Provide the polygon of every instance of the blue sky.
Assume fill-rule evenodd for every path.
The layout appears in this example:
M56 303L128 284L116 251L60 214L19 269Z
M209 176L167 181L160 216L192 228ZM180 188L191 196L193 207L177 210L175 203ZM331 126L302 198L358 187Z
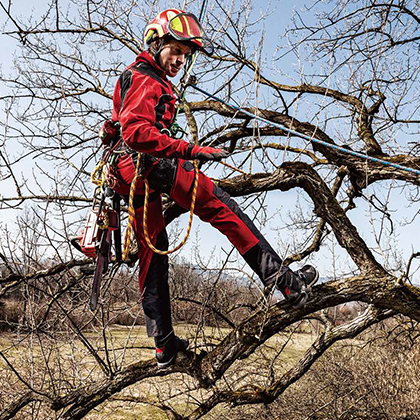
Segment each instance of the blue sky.
M269 193L267 199L267 211L268 219L263 231L270 243L282 254L287 254L288 247L294 240L287 231L279 230L289 222L288 213L294 210L297 204L304 202L304 197L299 195L298 191L283 192L275 191ZM265 36L263 55L263 59L267 61L267 68L272 68L268 75L278 78L282 77L278 71L272 67L272 58L277 46L280 41L279 36L290 22L293 9L301 6L305 2L290 2L277 0L272 2L260 1L254 13L255 18L267 9L274 10L265 22L258 26L259 33ZM200 222L198 218L194 218L194 228L190 240L182 250L181 255L189 260L194 260L194 249L197 245L208 259L212 255L221 260L232 249L229 243L222 235L209 225ZM336 269L333 264L333 260L337 263L337 272L352 264L333 241L328 241L324 249L316 255L314 262L319 266L325 276L332 276ZM372 209L363 199L357 201L359 209L348 214L358 227L360 233L373 247L372 225L377 227L377 215L372 214ZM395 239L395 248L400 250L406 258L414 251L420 251L420 242L417 233L420 229L419 221L414 224L406 226L401 225L395 226L399 237ZM10 37L0 34L0 51L2 58L1 69L4 75L13 70L13 54L18 46ZM13 14L28 16L29 13L39 13L48 2L31 0L12 3ZM391 210L396 213L396 218L402 223L414 215L417 210L412 208L399 207L398 203L404 195L404 191L399 190L392 193ZM282 58L276 65L285 75L293 74L297 66L294 55L290 53ZM1 194L5 196L14 193L11 183L2 182ZM10 211L6 212L2 211L0 220L8 222L13 220L15 213ZM375 193L386 196L387 189L375 187ZM15 29L10 20L6 26L5 31ZM0 22L5 22L5 14L0 10ZM181 227L185 228L187 217L183 217L181 221ZM5 94L5 87L0 85L0 96ZM5 117L0 108L0 117L3 122ZM28 171L28 166L22 166L19 170ZM167 8L167 2L161 2L162 8ZM259 40L258 33L255 38L255 45ZM131 54L127 54L127 60L131 60ZM201 239L196 239L199 231ZM210 0L209 8L213 7Z

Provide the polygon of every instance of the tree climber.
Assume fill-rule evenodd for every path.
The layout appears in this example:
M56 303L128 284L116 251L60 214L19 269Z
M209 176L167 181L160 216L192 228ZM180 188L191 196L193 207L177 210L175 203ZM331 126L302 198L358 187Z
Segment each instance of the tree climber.
M168 241L162 209L161 193L166 193L172 200L185 209L189 209L194 175L193 164L188 160L217 161L226 157L228 153L221 149L196 145L171 137L170 128L174 118L176 101L168 77L175 77L183 66L188 56L198 51L209 52L207 48L211 45L195 15L175 9L168 9L158 14L146 27L144 38L146 48L120 76L114 91L112 122L120 123L124 147L111 171L117 181L115 191L128 200L130 185L135 175L138 153L141 152L141 174L147 179L152 190L147 214L149 233L152 243L159 249L167 249ZM276 287L293 306L300 306L304 304L311 289L320 276L314 267L307 265L295 272L286 266L251 221L228 194L213 184L211 180L200 171L198 181L195 212L203 221L210 223L226 236L261 280L266 288ZM148 335L155 338L157 363L160 368L168 366L172 363L178 351L187 350L189 342L175 335L172 327L168 275L168 256L154 253L146 244L142 226L144 195L144 182L140 179L136 187L134 203L135 214L134 229L139 249L139 282Z

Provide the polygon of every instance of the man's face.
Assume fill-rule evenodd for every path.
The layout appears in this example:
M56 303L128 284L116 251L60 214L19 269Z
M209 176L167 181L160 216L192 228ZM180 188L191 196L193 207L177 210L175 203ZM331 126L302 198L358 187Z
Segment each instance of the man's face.
M175 77L183 66L185 62L186 58L191 52L191 48L187 45L176 40L169 40L163 47L159 56L159 63L163 70L164 69L169 77Z

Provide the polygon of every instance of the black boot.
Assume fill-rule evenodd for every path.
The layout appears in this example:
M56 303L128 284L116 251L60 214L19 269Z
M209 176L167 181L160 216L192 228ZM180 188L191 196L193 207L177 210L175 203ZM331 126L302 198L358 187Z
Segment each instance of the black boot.
M283 295L290 304L296 307L300 307L305 304L314 284L319 280L319 272L311 265L306 265L295 272L289 269L283 270L279 273L275 273L271 278L267 279L266 284L269 287L275 286Z
M175 358L176 354L180 351L184 351L188 349L189 345L189 341L180 338L175 335L172 330L169 334L162 338L158 337L155 338L156 350L155 354L156 356L158 368L165 368L171 365Z

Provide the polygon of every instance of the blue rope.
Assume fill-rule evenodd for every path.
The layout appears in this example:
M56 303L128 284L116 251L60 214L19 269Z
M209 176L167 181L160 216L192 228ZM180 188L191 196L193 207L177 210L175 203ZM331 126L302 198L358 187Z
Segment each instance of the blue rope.
M198 19L200 23L202 22L204 15L206 11L207 5L207 0L203 0L203 1L200 12L199 19Z
M265 118L253 114L240 107L232 104L212 94L205 91L197 86L191 85L194 89L215 100L252 118L253 119L264 122L272 126L280 129L301 138L311 142L317 143L335 150L352 155L353 156L368 160L384 165L394 167L394 168L420 175L420 171L409 167L407 167L363 154L359 152L353 151L346 148L317 139L296 131L278 123L273 122Z

